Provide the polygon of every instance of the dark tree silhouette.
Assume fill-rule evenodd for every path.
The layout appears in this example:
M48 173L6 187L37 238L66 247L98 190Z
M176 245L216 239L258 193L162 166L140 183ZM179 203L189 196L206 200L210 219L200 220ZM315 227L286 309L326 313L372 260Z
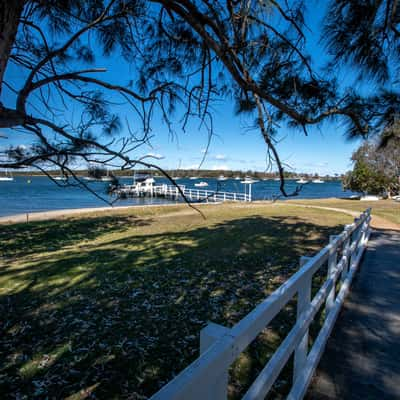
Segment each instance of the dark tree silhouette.
M249 0L227 1L149 0L25 1L17 0L0 4L1 37L0 52L0 89L3 97L0 106L0 128L7 128L6 135L30 134L35 139L29 148L13 147L8 150L7 157L0 161L0 167L17 168L28 165L43 169L43 162L59 166L67 176L75 176L70 163L76 159L128 168L138 164L158 168L156 163L131 155L152 137L151 120L157 112L172 131L172 121L181 121L184 130L190 118L198 118L213 134L211 104L217 99L235 99L238 113L251 113L266 143L270 159L277 164L281 179L281 191L285 196L284 179L285 168L276 149L275 131L278 123L300 128L306 133L309 125L317 124L328 118L342 118L347 122L351 135L368 133L370 114L363 99L351 92L342 92L334 80L325 80L315 71L311 57L305 51L305 7L302 1ZM123 85L101 78L105 71L95 58L101 51L101 57L120 57L131 66L132 74ZM113 112L116 101L124 101L130 106L129 119ZM17 82L10 80L5 72L10 63L18 70L20 78ZM122 137L118 134L122 128L131 133ZM70 116L72 108L80 118ZM5 86L8 98L4 99Z
M327 48L333 57L332 65L350 65L353 71L358 71L360 79L376 87L376 92L373 96L360 99L361 104L368 116L370 133L378 134L381 138L380 146L385 146L391 140L397 141L400 137L399 132L400 95L399 87L400 59L400 5L397 0L375 1L351 0L336 0L330 2L329 10L326 17L323 35ZM350 133L357 137L359 130L355 130Z

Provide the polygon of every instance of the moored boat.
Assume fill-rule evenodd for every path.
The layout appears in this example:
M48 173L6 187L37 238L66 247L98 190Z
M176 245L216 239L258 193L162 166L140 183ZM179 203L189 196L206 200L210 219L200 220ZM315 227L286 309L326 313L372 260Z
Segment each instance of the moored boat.
M241 183L246 184L252 184L257 182L259 181L252 178L253 177L246 176L244 180L241 181Z
M196 187L207 187L208 185L208 183L203 181L200 181L202 182L196 183L193 185Z
M11 175L11 173L10 175L6 169L4 176L0 176L0 181L5 182L9 182L14 180L14 179Z

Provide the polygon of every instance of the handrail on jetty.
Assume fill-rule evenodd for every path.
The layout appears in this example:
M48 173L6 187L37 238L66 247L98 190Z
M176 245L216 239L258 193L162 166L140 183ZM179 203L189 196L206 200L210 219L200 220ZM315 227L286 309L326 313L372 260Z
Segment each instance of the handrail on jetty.
M212 323L205 327L200 333L200 357L154 395L149 400L221 400L227 398L228 378L229 367L246 348L267 326L276 315L284 308L287 303L297 295L297 321L243 397L246 400L264 399L290 357L294 353L293 383L287 399L294 400L303 398L325 347L351 283L367 244L370 233L370 209L366 209L351 225L347 225L340 235L331 236L329 244L313 257L301 257L299 270L231 329ZM325 307L325 320L312 347L308 349L309 327L321 307ZM328 271L326 278L316 294L311 297L312 277L326 262ZM335 293L338 285L340 290Z
M216 190L209 190L193 188L189 188L183 185L173 186L175 185L160 184L162 185L124 185L114 191L119 197L130 196L138 197L142 196L159 197L178 199L184 195L189 200L203 202L220 202L224 201L245 202L251 202L251 192L247 193L233 192L227 192Z

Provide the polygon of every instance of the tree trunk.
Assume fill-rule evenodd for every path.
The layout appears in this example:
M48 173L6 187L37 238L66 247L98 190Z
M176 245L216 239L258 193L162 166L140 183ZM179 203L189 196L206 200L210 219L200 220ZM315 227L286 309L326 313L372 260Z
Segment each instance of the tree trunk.
M0 3L0 95L1 95L3 79L12 47L14 43L19 24L19 20L25 4L25 0L2 0Z

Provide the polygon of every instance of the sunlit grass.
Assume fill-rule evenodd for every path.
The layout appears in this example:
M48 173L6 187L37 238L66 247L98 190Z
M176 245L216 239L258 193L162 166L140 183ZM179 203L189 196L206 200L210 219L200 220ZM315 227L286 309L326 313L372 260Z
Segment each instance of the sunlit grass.
M396 224L400 226L400 202L396 202L390 199L386 200L372 201L359 201L355 200L333 199L322 199L312 200L308 199L306 200L296 200L290 201L295 203L319 206L342 208L353 211L361 212L368 208L372 208L372 215L380 217L388 221Z

